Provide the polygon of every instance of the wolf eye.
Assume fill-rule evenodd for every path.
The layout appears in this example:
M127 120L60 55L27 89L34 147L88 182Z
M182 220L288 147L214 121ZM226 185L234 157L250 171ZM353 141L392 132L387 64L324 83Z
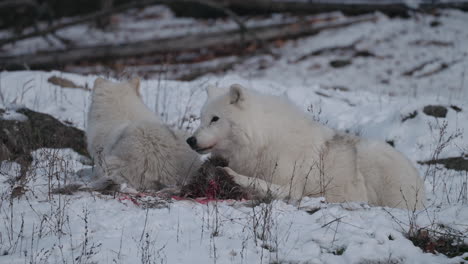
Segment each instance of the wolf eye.
M217 116L213 116L210 123L211 123L215 122L219 120L219 117Z

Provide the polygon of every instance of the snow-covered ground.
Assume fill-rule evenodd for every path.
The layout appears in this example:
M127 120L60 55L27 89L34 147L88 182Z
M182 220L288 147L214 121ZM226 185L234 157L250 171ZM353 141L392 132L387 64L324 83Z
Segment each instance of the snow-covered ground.
M20 198L9 200L11 188L8 179L19 174L18 163L2 162L0 177L1 202L0 209L0 263L461 263L468 255L452 258L439 254L425 253L405 237L406 233L424 227L432 231L456 233L468 244L468 172L449 170L439 165L430 167L416 162L432 159L443 141L452 136L452 140L438 154L438 158L463 156L468 153L468 28L468 14L455 11L443 11L440 17L418 15L411 19L389 19L380 15L377 22L357 24L346 28L326 31L315 36L288 42L272 51L280 57L260 56L252 57L225 74L207 75L190 82L150 79L142 82L142 95L147 105L174 127L191 130L198 125L191 117L197 117L205 98L204 88L208 82L226 87L235 82L259 91L288 97L316 120L334 128L370 138L393 141L395 146L413 161L426 183L427 209L415 213L399 209L372 207L360 203L342 204L326 204L319 198L306 198L299 205L278 201L253 207L245 202L224 201L205 205L190 201L156 201L143 197L138 206L123 195L115 197L83 192L71 196L49 195L50 186L57 186L59 181L78 179L77 171L88 168L76 153L69 150L39 149L34 154L33 170L28 174L27 193ZM0 108L22 105L37 111L48 113L63 121L70 121L79 128L84 128L90 92L83 89L62 88L46 82L50 76L61 76L83 86L91 87L96 76L83 76L69 73L24 71L20 72L1 72L0 77ZM367 50L376 56L354 56L352 50L307 56L320 49L354 44L356 50ZM426 105L442 105L448 109L446 118L435 118L422 112ZM331 60L351 60L351 64L340 68L330 66ZM430 27L432 21L439 21L440 26ZM417 116L401 121L415 111ZM434 71L446 64L440 72Z
M83 46L99 44L110 44L127 43L157 38L174 37L201 32L206 33L239 28L235 21L223 19L199 20L191 18L176 18L169 8L162 6L153 6L142 9L132 9L126 12L112 16L110 29L103 30L87 24L81 24L64 28L56 32L58 36L68 40L74 45L79 46ZM16 55L54 49L67 49L66 45L58 40L53 38L46 39L41 37L35 37L2 47L0 54L9 55ZM290 17L285 15L276 14L268 18L254 19L250 19L244 24L247 26L257 26L278 24L288 22L297 21L297 18ZM13 33L9 30L0 30L0 37L5 39L12 36ZM27 28L24 33L34 32L34 28ZM65 18L60 22L68 22L71 18ZM46 28L48 25L45 23L38 26Z

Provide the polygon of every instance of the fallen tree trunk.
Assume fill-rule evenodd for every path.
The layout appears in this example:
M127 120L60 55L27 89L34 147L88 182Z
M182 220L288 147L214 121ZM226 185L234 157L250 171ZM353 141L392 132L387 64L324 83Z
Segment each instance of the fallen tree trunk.
M424 161L418 161L419 164L430 165L441 164L445 166L445 168L454 170L459 171L467 171L468 173L468 157L466 156L462 156L460 157L452 157L448 158L436 159Z
M224 45L239 45L242 39L244 43L250 43L258 41L268 41L276 39L290 39L315 34L323 30L338 28L348 26L357 23L374 21L378 18L372 14L348 19L329 22L318 23L314 20L263 26L251 27L247 29L249 34L235 30L229 30L211 33L206 33L161 39L153 39L123 44L114 44L82 47L65 50L60 50L36 53L17 56L8 56L0 57L0 68L8 70L21 69L26 65L31 68L47 68L61 66L68 64L138 56L161 53L165 53L182 52L207 48Z
M44 36L48 34L52 34L61 29L75 25L84 23L95 20L99 22L98 24L108 20L111 15L125 11L134 8L140 8L157 4L172 4L177 3L182 5L186 5L192 3L198 4L204 7L216 10L228 16L236 22L243 31L246 31L246 27L239 17L233 12L222 5L210 0L144 0L140 1L132 2L128 4L112 8L112 3L106 1L107 5L103 10L70 20L66 22L53 25L41 30L19 35L4 39L0 39L0 47L7 44L26 39L39 36ZM106 0L109 1L113 0Z
M297 0L283 1L261 0L253 0L249 1L243 0L224 0L220 2L226 7L240 15L281 13L304 14L315 14L329 12L339 11L347 15L359 15L376 12L380 12L392 17L395 16L407 17L409 12L413 10L428 11L438 8L450 8L459 9L464 11L468 11L468 1L453 1L449 2L423 1L415 8L410 7L403 1L397 0L377 1L373 0L347 1L335 1L311 0L303 1ZM169 5L176 14L184 16L193 16L199 14L204 18L203 14L216 14L209 10L204 13L194 8L187 8L175 2ZM205 8L202 6L197 6L197 8Z
M103 10L68 21L67 22L51 26L42 30L36 31L29 33L16 36L6 39L0 39L0 46L10 43L29 38L39 36L43 36L54 32L60 29L79 24L94 20L100 18L104 18L116 13L122 12L131 8L144 7L149 5L153 5L159 1L153 0L148 0L146 1L136 2L110 9Z
M237 0L228 0L229 6L227 7L241 13L253 12L270 13L283 13L306 14L314 14L339 11L347 15L359 15L378 11L390 16L407 16L408 8L404 3L388 2L380 3L376 1L366 3L360 2L341 2L313 0L305 1L282 1L260 0L251 1Z
M229 56L222 58L195 63L184 63L145 65L133 65L125 67L125 73L134 74L146 79L152 76L158 76L168 80L173 80L190 81L209 73L219 73L224 72L232 68L237 64L239 64L249 56L243 56L239 57L235 56ZM65 71L69 71L75 73L85 75L93 74L97 75L102 73L102 65L94 65L92 66L71 66L66 68ZM118 78L122 76L120 71L109 71L109 77ZM64 87L61 80L57 85ZM67 87L72 86L67 84Z

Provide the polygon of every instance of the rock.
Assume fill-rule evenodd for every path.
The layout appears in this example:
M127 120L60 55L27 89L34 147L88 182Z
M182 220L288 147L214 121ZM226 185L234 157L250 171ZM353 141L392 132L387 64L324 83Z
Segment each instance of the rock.
M418 113L416 110L414 112L410 113L407 115L403 117L402 118L402 123L408 120L408 119L412 119L416 117Z
M350 65L352 63L351 60L333 60L331 61L330 62L330 66L332 66L334 68L340 68Z
M11 113L13 111L0 109L0 142L0 160L8 160L18 162L22 167L22 171L28 168L32 161L30 152L40 148L70 148L82 155L89 156L86 149L85 133L81 130L61 122L50 115L33 111L26 108L22 108L14 111L18 115L27 117L23 119L12 119L10 114L9 117L4 118L5 113Z
M424 107L423 112L427 115L429 115L438 118L445 118L448 110L447 109L445 106L437 105L429 105Z
M461 112L462 110L463 109L455 105L451 105L450 107L455 111L457 112Z
M430 22L430 27L437 27L441 25L442 23L441 22L437 20L434 20Z
M373 53L367 50L359 50L361 51L357 51L354 55L354 57L375 57L377 56Z
M395 143L394 140L386 140L386 143L393 147L395 147Z
M445 168L460 171L468 171L468 157L464 156L466 157L454 157L439 159L435 160L423 161L417 163L429 165L436 164L440 164L444 165Z

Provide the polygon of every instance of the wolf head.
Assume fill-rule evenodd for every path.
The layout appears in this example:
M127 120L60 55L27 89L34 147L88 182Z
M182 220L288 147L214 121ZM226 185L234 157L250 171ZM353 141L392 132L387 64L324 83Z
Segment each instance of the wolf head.
M139 91L140 83L140 78L134 78L130 81L117 83L118 82L113 82L99 77L95 80L94 84L93 93L93 98L98 98L104 96L105 98L116 97L129 96L135 96L142 98Z
M133 79L129 81L119 82L114 82L99 78L94 81L94 88L92 92L87 121L87 125L91 127L102 125L102 122L108 123L111 122L124 122L147 121L162 122L145 104L139 93L139 79Z
M242 142L248 134L246 129L249 117L249 91L238 84L232 84L228 91L212 86L207 88L208 99L201 111L200 119L200 125L193 135L187 141L191 148L201 154L205 154L210 152L219 153L231 149Z

